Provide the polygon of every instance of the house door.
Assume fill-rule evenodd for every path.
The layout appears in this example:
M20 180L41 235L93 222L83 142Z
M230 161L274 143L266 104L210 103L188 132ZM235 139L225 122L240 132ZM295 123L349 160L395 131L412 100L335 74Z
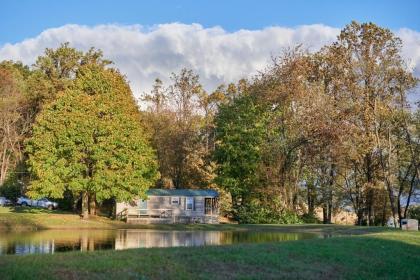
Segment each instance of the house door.
M147 200L140 200L139 205L139 215L146 215L148 214L147 209L148 209L147 206Z
M205 198L205 215L211 215L212 213L212 198Z

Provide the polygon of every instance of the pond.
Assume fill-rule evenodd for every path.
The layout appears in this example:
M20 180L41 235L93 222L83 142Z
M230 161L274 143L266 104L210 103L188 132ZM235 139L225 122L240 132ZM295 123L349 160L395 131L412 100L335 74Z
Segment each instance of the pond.
M31 232L12 232L8 233L0 232L0 255L17 254L15 255L35 254L49 254L58 252L75 251L116 250L121 250L135 248L194 246L224 245L244 243L280 242L285 241L308 239L321 237L320 235L311 233L288 233L272 232L250 231L179 231L169 230L165 231L157 230L135 229L129 229L127 230L47 230Z

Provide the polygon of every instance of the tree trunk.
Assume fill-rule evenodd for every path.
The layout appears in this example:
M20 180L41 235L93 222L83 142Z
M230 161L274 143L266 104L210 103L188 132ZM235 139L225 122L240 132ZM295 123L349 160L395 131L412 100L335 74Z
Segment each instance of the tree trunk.
M74 194L72 194L72 209L74 213L77 213L78 208L77 205L78 207L78 202L80 198L81 197L79 197Z
M89 196L89 214L92 215L96 215L96 194L94 193L90 193Z
M326 224L331 224L332 216L332 204L328 198L327 201L324 202L323 209L323 223Z
M382 213L382 220L381 225L384 226L385 226L386 220L385 222L386 218L386 214L387 202L387 198L385 195L384 198Z
M307 191L307 196L308 210L308 214L312 216L313 214L314 216L315 208L315 188L312 182L308 184Z
M417 178L419 173L418 170L418 166L416 163L416 167L412 178L410 182L410 188L409 190L407 199L404 211L404 215L403 217L404 219L407 218L407 213L411 198L412 195L414 191L414 188L417 183L418 178Z
M366 153L365 157L366 173L367 187L368 187L367 191L366 202L367 226L373 225L372 224L372 219L374 200L373 179L373 171L371 155Z
M83 219L85 219L89 218L89 199L88 194L87 192L83 192L82 195L82 207L81 214Z
M359 209L357 212L357 225L361 226L363 221L363 211L364 213L363 209Z

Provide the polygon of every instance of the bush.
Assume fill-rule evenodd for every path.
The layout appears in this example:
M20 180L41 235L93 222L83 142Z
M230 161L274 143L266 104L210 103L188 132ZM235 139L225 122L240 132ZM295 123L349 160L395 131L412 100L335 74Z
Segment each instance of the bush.
M3 196L13 201L16 201L17 197L21 196L21 191L23 187L22 183L18 180L14 173L11 173L11 174L4 183L4 184L0 186L0 196Z
M305 223L317 224L322 223L321 220L320 220L313 214L306 213L301 216L302 221Z
M269 206L263 205L255 201L254 201L249 204L241 206L238 210L236 214L237 219L239 223L254 224L291 224L302 223L302 219L295 213L284 209L278 210L273 208Z
M420 221L420 206L411 206L408 210L408 217L411 219L416 219Z

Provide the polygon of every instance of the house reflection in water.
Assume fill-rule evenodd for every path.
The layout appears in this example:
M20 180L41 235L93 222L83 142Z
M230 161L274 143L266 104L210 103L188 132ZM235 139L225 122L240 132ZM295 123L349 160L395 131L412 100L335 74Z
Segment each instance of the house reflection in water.
M133 248L169 247L191 246L217 245L221 244L222 236L222 232L218 231L150 231L129 230L125 231L119 231L115 241L115 249L118 250Z
M44 254L69 251L89 251L109 249L119 250L133 248L169 247L192 246L224 245L242 243L278 242L320 237L320 235L308 233L288 233L272 232L250 231L173 231L169 230L165 231L141 229L133 229L131 230L83 230L77 231L49 230L33 232L12 233L4 233L0 235L0 255L15 254L21 255L30 254Z

